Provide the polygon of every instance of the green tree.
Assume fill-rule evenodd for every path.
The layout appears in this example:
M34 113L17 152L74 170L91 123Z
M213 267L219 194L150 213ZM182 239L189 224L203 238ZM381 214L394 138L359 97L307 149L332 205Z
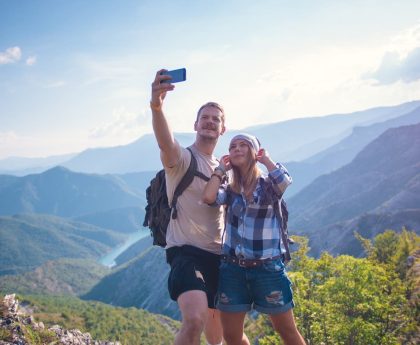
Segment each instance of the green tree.
M344 255L336 257L323 253L319 259L308 257L308 241L303 238L298 238L299 248L293 255L293 259L288 269L293 284L295 304L294 312L299 329L310 345L356 345L379 344L384 345L411 344L405 341L413 334L418 324L413 316L413 309L407 297L407 277L402 272L402 262L406 262L408 254L418 247L418 236L404 230L400 235L391 230L379 235L372 241L359 237L363 244L367 253L367 258L356 258ZM258 339L256 344L265 345L282 344L272 329L266 317L259 316L253 324L253 328L247 325L247 331L252 329L253 339Z

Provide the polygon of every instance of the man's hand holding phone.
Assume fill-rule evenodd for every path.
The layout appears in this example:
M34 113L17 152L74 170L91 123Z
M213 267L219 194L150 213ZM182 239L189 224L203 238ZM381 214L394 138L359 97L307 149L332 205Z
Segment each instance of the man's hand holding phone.
M184 81L186 80L186 69L184 68L180 68L182 69L178 69L169 71L166 70L161 72L161 74L165 76L169 76L171 78L166 78L161 81L161 83L171 83L171 84Z
M174 82L178 82L186 80L186 72L185 68L171 71L164 69L159 70L156 74L155 79L152 84L152 92L151 97L150 106L152 110L159 111L162 109L163 101L168 91L172 91L175 87L173 84Z

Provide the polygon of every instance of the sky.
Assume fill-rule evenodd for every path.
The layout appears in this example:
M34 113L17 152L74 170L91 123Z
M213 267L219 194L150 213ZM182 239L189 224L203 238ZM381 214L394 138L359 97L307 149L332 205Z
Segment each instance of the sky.
M187 81L178 84L166 97L164 111L174 132L192 132L197 109L206 101L216 101L224 105L228 130L304 117L353 112L379 106L389 106L420 99L420 0L316 0L211 0L114 0L0 0L0 159L13 156L28 157L42 157L80 152L88 148L125 145L152 131L149 105L151 84L158 69L187 68Z

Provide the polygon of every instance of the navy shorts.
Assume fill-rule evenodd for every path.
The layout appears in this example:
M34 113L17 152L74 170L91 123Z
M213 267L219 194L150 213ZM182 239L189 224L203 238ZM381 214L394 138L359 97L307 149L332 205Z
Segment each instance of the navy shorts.
M222 262L220 268L219 287L217 297L217 308L224 312L247 312L253 308L259 312L266 314L275 314L284 312L294 307L293 296L291 286L291 282L286 274L282 260L280 258L265 262L261 266L246 268L233 263Z
M206 292L208 303L208 307L214 309L218 283L220 260L220 255L214 254L192 246L187 245L180 247L172 247L166 250L167 262L171 265L171 270L168 279L168 288L171 299L176 301L182 293L193 290L200 290Z

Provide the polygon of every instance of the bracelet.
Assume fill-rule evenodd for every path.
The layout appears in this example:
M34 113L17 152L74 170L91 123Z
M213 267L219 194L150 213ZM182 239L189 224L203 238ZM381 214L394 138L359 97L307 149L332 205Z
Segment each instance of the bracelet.
M150 100L150 107L152 111L160 111L162 108L161 104L160 106L158 105L156 105L158 106L154 105Z
M216 176L219 180L221 185L222 181L222 177L219 175L215 173L213 173L212 172L211 177Z
M220 165L214 169L215 173L216 171L220 171L222 174L222 176L226 174L226 172L225 168L221 165Z

